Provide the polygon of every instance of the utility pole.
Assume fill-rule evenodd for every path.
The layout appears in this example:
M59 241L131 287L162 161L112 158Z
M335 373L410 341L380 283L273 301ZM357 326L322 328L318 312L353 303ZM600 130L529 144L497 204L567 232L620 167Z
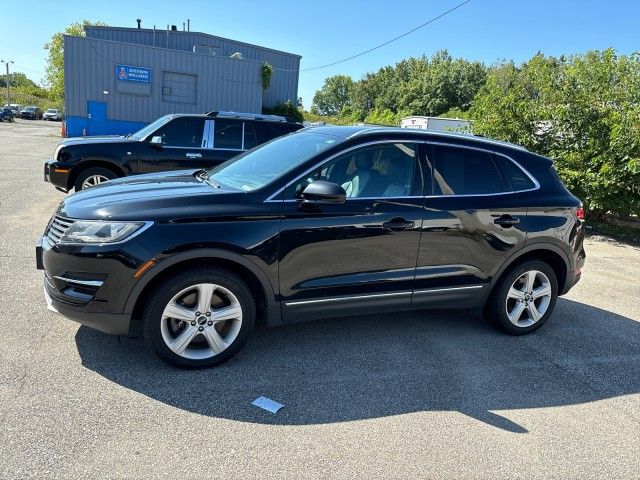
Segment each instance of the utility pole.
M7 105L10 105L10 85L9 68L9 64L13 64L15 62L12 60L5 61L0 59L0 63L5 63L6 67L6 85L7 93L6 91L7 99Z

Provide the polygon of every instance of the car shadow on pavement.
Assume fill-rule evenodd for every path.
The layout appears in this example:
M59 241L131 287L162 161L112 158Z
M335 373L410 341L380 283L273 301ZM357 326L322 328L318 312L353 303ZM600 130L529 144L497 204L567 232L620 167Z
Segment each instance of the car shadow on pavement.
M428 311L303 323L274 329L258 328L244 349L228 363L213 369L193 371L179 370L164 364L145 349L141 339L111 337L81 326L76 335L76 342L83 365L117 384L178 408L204 415L255 423L296 425L319 424L384 417L421 411L457 411L509 432L526 433L526 429L495 411L569 405L640 392L640 322L603 310L566 299L559 299L555 312L549 323L536 333L520 338L499 333L477 316L467 311ZM271 414L250 404L261 394L286 405L276 414Z

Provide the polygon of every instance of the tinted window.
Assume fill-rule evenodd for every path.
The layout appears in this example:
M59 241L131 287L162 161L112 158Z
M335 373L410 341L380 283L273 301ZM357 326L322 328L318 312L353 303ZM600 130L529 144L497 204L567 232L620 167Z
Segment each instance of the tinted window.
M292 132L297 130L297 126L283 123L270 123L267 122L263 123L254 123L256 131L258 143L263 143L270 140Z
M345 189L348 198L385 198L409 196L413 194L421 195L421 184L417 162L417 145L405 143L390 143L366 147L350 151L329 161L290 186L285 194L285 198L296 198L309 183L318 180L328 181L340 185Z
M180 117L172 121L153 134L161 136L163 145L171 147L186 147L201 148L204 123L204 119L192 117Z
M505 187L500 174L489 153L481 151L459 147L435 146L434 147L435 156L434 176L434 195L466 195L500 193L510 190Z
M214 135L214 148L227 149L242 149L242 122L230 120L224 120L216 119L214 127L215 132Z
M503 172L503 173L510 183L512 190L517 191L527 190L535 188L535 184L522 169L510 160L499 155L494 155L494 161L499 165Z

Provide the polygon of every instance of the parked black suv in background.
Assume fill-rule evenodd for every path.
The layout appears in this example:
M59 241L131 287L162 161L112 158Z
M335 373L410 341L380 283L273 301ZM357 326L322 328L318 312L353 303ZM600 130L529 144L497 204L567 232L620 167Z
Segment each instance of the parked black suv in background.
M77 191L96 185L108 180L129 175L190 168L211 168L243 152L272 139L303 128L302 124L289 121L282 116L250 114L230 112L210 112L202 115L184 114L175 114L163 116L135 133L126 136L78 137L62 140L56 148L53 157L44 164L44 179L60 190L67 192L73 188Z
M316 127L279 138L210 170L186 170L118 179L67 197L56 211L37 250L37 265L45 270L44 289L49 306L72 319L108 333L126 335L134 319L142 319L144 336L151 349L167 362L183 367L211 366L227 360L241 348L259 315L271 326L321 317L340 316L351 322L353 315L435 307L484 309L486 316L512 335L532 332L548 321L558 296L567 292L579 279L584 261L582 203L565 189L549 160L516 146L469 136L402 129L359 127Z
M28 106L20 111L20 118L33 120L42 119L43 114L42 110L38 107L34 106Z

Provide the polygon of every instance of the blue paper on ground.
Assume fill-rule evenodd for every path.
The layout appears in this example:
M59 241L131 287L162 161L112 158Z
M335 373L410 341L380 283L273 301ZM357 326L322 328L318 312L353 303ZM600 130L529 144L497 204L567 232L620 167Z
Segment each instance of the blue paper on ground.
M268 411L272 413L276 413L285 406L275 401L263 396L261 396L252 402L252 404L258 407Z

